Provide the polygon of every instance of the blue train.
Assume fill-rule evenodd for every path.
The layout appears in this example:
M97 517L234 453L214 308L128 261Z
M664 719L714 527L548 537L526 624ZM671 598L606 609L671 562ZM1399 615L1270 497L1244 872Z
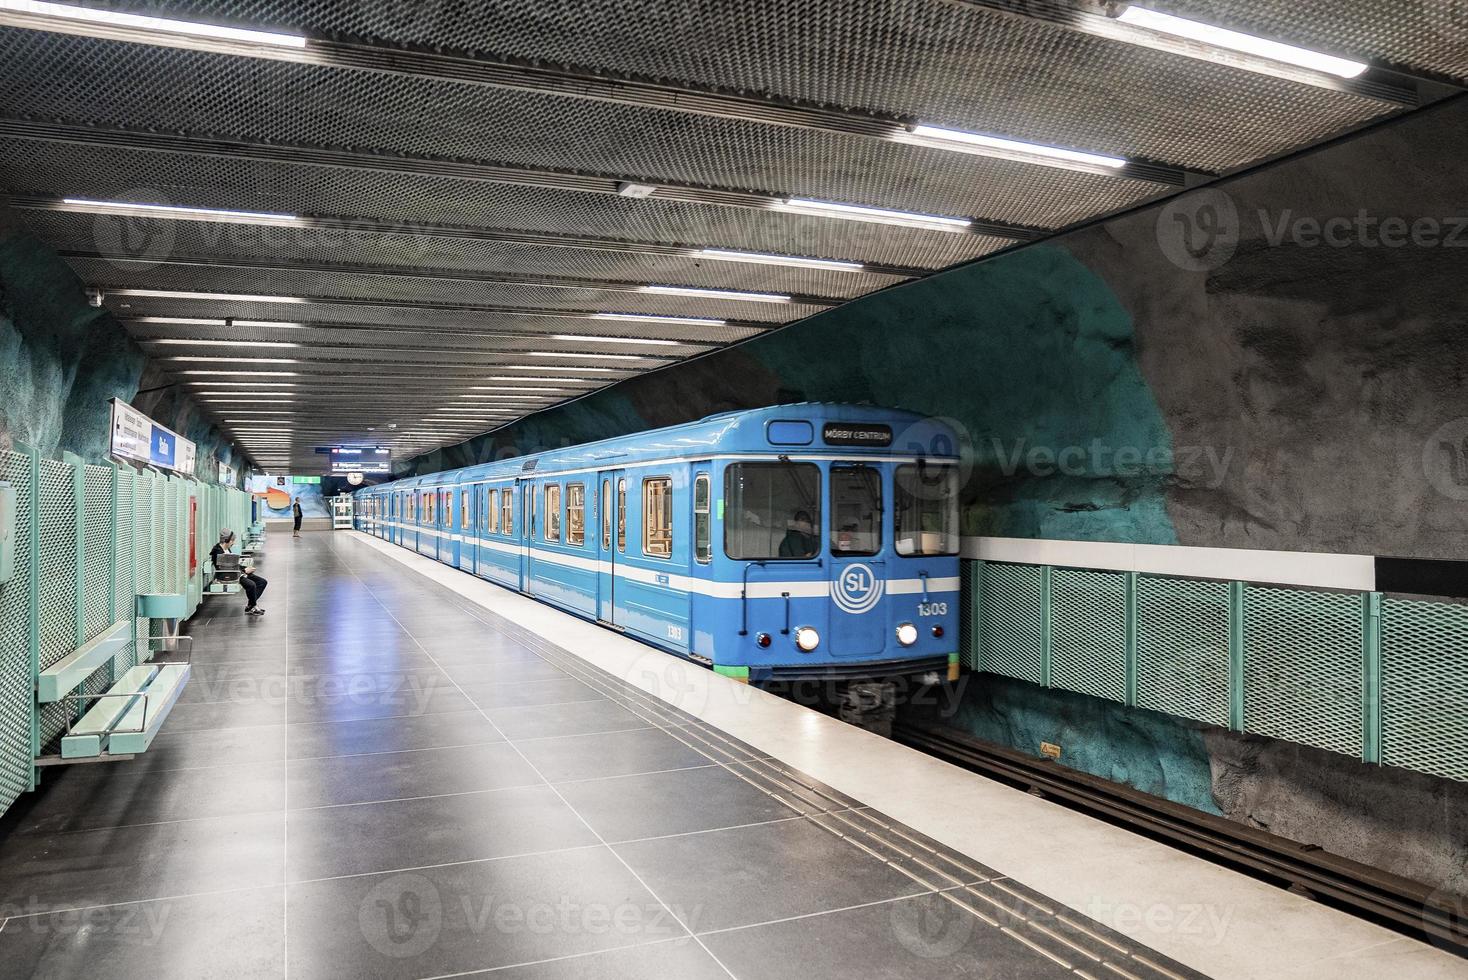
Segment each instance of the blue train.
M356 525L369 533L749 682L792 679L958 676L958 471L955 436L946 426L911 413L834 404L805 403L716 415L698 422L364 488L356 493Z

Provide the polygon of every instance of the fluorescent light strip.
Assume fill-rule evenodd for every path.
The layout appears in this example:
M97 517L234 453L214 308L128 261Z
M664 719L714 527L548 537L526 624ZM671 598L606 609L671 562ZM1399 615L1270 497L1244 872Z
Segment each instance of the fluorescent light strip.
M576 377L556 377L546 376L542 377L492 376L487 380L496 381L533 381L593 384L599 382L588 379Z
M299 376L299 372L285 371L222 370L187 370L180 373L189 376L226 375L235 376L274 377Z
M132 317L129 322L138 323L200 326L269 328L292 329L304 329L306 324L295 322L287 322L233 319L217 319L153 316Z
M606 368L589 366L561 367L550 365L503 365L500 369L511 370L536 371L574 371L578 373L618 373L621 369Z
M802 198L791 198L771 201L769 208L783 212L832 217L926 229L959 232L968 230L974 222L970 219L933 215Z
M917 125L912 128L911 136L940 143L962 144L950 148L959 149L992 150L1007 154L1019 154L1046 158L1058 161L1114 168L1124 167L1128 161L1121 158L1060 147L928 125ZM903 141L905 137L899 136L897 141Z
M293 399L274 398L231 397L227 398L213 398L205 400L205 404L218 405L238 403L265 404L295 404ZM236 396L242 393L229 393Z
M491 385L484 386L470 386L470 391L532 392L560 393L566 389L555 387L517 386Z
M567 334L557 334L552 337L558 340L573 342L583 341L605 343L651 345L660 346L679 346L684 342L671 340L640 338L627 338L593 335Z
M295 215L273 213L128 202L105 201L75 198L64 198L62 203L72 208L91 212L187 219L214 220L277 225L300 225L303 219Z
M634 314L603 312L599 312L592 315L590 319L603 320L708 326L723 326L727 324L727 320L714 318L686 317L645 314Z
M307 38L298 35L234 28L67 5L29 0L0 0L0 10L56 20L65 24L84 24L126 28L165 35L176 35L302 49L307 46Z
M792 297L785 294L739 291L667 285L645 285L638 287L638 292L654 294L772 303L792 303Z
M1214 26L1137 6L1131 4L1116 17L1120 22L1217 48L1221 48L1349 79L1361 75L1370 66L1365 63L1316 52L1308 49ZM1196 57L1210 61L1206 52L1199 51ZM1235 67L1245 67L1237 62L1229 61Z
M195 339L182 338L151 338L147 342L161 345L182 346L250 347L283 348L297 348L303 345L291 342Z
M864 264L857 262L784 255L709 248L703 248L692 252L695 256L723 261L738 262L840 271L858 272L863 270Z
M637 355L594 353L531 351L527 355L551 358L582 358L600 360L615 360L636 361L654 359L661 360L666 358L655 357L651 355ZM575 370L587 370L581 368Z
M198 355L171 356L167 360L177 362L239 363L254 364L300 364L300 360L287 358L210 356Z
M313 301L304 298L296 297L204 292L129 288L109 289L103 291L106 297L122 296L127 297L198 300L230 302L271 303L290 304L306 304Z

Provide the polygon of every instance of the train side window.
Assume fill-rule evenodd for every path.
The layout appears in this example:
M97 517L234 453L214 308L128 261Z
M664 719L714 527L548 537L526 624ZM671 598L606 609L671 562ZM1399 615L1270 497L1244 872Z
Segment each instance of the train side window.
M621 478L618 482L617 497L617 548L620 553L625 553L626 545L626 480Z
M485 533L497 532L499 517L499 491L495 489L487 490L485 513L483 520Z
M832 466L830 470L831 489L830 541L832 554L871 556L879 553L881 546L882 502L881 472L871 466Z
M583 546L585 536L585 488L583 483L567 484L566 491L566 541L568 545Z
M468 490L460 490L460 525L461 529L466 530L472 529L470 518L471 511L470 502L470 494Z
M670 558L672 553L672 507L671 478L653 478L643 480L643 553L649 557Z
M809 463L776 463L751 462L731 464L726 471L724 533L726 555L737 560L807 560L818 556L821 546L821 480L819 467Z
M561 537L561 486L557 484L547 484L544 488L544 539L548 541L559 541Z
M429 493L424 495L424 500L426 508L426 513L424 523L430 525L435 523L435 502L437 497L437 493Z
M710 511L710 479L708 473L701 473L696 476L694 484L694 529L695 559L701 563L711 562Z
M602 550L609 553L611 549L611 518L613 503L611 491L611 481L607 479L602 483L601 501Z
M513 492L512 488L507 488L502 492L501 501L501 532L507 535L512 534L514 530L513 507Z
M918 463L898 466L894 474L894 545L898 555L955 555L959 553L958 474L954 465Z

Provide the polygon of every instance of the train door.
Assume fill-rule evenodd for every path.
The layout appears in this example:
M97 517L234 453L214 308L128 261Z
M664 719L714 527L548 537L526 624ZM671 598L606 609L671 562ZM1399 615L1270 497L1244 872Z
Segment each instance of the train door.
M457 491L458 498L457 529L455 533L456 547L456 568L473 572L476 535L476 523L478 486L461 485Z
M515 482L515 497L519 500L518 540L519 544L518 565L519 589L523 592L529 592L530 552L535 533L534 522L535 511L533 501L535 484L531 481L517 478Z
M608 470L599 472L597 485L598 517L596 540L598 563L597 586L597 618L606 623L615 624L615 586L619 544L625 548L625 476L622 470Z
M830 649L838 656L869 656L885 650L887 622L881 600L885 585L882 533L883 516L882 469L859 463L832 465L829 471L828 540L831 557Z

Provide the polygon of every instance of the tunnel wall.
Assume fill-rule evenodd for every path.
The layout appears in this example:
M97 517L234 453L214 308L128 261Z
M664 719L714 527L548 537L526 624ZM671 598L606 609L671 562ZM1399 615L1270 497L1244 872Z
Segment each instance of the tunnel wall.
M122 325L106 311L88 305L84 286L62 259L27 234L14 211L0 207L0 449L19 442L36 448L44 458L71 452L91 461L108 455L111 397L120 398L197 444L196 477L208 483L218 482L217 459L243 472L245 465L231 442L181 389L170 387ZM140 390L159 388L141 395Z
M802 399L873 403L945 417L965 440L964 534L1448 558L1468 553L1468 342L1468 250L1461 141L1468 128L1468 100L1459 98L1325 146L1063 235L853 301L752 341L634 379L410 464L422 473L686 421L712 413ZM1067 743L1066 764L1463 893L1468 846L1468 786L986 674L971 676L955 723L984 737L1035 754L1042 739Z

